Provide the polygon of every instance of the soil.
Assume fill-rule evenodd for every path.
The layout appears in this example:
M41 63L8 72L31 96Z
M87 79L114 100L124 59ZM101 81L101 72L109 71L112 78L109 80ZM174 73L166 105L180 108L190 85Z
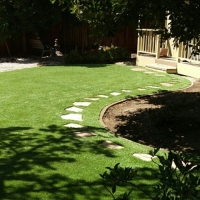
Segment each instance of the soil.
M150 95L137 98L130 98L112 105L108 107L102 115L102 121L107 128L113 133L118 136L120 136L141 144L148 145L155 148L161 148L169 150L181 150L200 153L200 80L196 80L192 86L188 88L179 91L155 95Z

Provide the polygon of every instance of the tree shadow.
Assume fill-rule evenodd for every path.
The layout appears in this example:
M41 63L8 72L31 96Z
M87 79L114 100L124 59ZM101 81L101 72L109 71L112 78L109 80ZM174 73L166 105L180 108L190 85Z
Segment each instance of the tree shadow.
M139 198L137 199L149 199L149 195L152 197L154 197L157 193L156 185L158 184L158 180L157 178L158 174L158 170L156 169L151 168L147 167L143 167L136 170L138 171L137 174L138 174L133 181L135 185L137 185L138 188L135 188L132 195L133 197L136 196ZM140 190L141 188L143 190ZM138 189L139 187L140 189Z
M106 64L66 64L64 65L65 67L70 66L80 67L93 68L99 68L106 67L111 64L115 64L113 63L108 64L110 63Z
M158 171L156 168L144 167L139 168L133 165L135 164L133 162L132 168L137 170L137 174L130 182L129 180L127 185L127 183L120 183L117 187L116 192L114 195L116 198L119 194L123 194L125 192L129 193L131 190L132 192L130 196L130 199L142 199L146 200L153 199L153 198L157 193L156 185L158 184L158 178L157 180ZM111 192L111 189L112 185L110 185L110 182L104 182L104 183ZM146 163L146 166L148 166L148 163ZM116 177L116 175L113 176ZM151 196L152 198L149 197Z
M73 155L83 156L86 151L96 155L103 155L109 158L115 157L114 153L108 149L99 146L97 141L95 142L86 141L82 138L79 138L72 134L73 129L64 128L54 125L50 125L50 126L36 130L31 127L14 127L0 128L0 146L2 157L0 164L0 199L32 199L36 200L43 199L57 199L61 200L68 199L83 199L96 200L101 199L101 196L107 196L107 193L102 188L99 177L98 179L89 181L75 175L74 174L72 179L67 172L60 171L60 165L63 165L63 168L77 162L77 157ZM94 127L93 130L102 131Z
M183 91L162 94L142 97L137 99L127 100L126 103L126 112L123 112L123 114L113 116L115 122L115 126L114 130L115 134L120 136L125 137L136 142L140 143L154 147L158 147L168 149L183 149L189 151L195 151L200 152L199 141L200 143L200 136L199 132L200 128L200 93L191 91L192 92L181 92ZM111 108L117 110L117 104L116 107ZM109 122L106 123L109 129ZM124 105L118 105L122 107Z

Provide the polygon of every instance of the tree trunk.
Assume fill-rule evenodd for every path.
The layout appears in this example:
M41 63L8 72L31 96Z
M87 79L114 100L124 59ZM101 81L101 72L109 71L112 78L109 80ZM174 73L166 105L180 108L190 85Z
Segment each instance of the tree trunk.
M83 31L83 35L82 42L81 52L84 52L85 46L87 46L87 28L84 24L82 30Z
M26 35L25 31L22 31L22 56L26 57L27 55L27 46Z
M10 57L11 57L11 55L9 47L7 43L7 40L5 38L5 42L6 48Z

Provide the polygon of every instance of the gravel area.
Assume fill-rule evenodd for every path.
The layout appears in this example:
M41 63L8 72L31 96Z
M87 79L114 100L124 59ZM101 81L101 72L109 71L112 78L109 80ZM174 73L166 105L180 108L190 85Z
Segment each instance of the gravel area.
M10 71L22 69L27 68L31 68L41 66L50 66L61 65L65 65L65 55L58 51L56 51L56 55L52 57L45 57L41 59L40 57L36 56L34 56L30 58L0 58L0 72Z
M0 72L10 71L22 69L27 68L37 67L39 63L38 61L30 59L21 58L18 58L9 60L3 59L1 59L0 66Z

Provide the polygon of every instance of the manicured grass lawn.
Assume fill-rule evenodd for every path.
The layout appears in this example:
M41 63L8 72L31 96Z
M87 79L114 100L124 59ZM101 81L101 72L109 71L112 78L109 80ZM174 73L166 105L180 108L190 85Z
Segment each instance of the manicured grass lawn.
M86 65L82 66L71 66L41 67L0 73L0 147L0 199L39 200L62 200L66 199L75 200L96 200L111 199L106 190L101 186L99 174L104 172L106 166L113 166L120 161L121 166L130 166L143 168L139 172L146 180L137 180L137 185L148 184L153 184L155 181L152 175L157 170L155 165L150 162L142 161L132 156L133 153L147 153L151 148L115 136L102 127L98 119L100 112L105 106L124 98L153 93L165 90L173 90L187 86L191 83L188 80L176 75L170 75L163 73L146 74L139 71L132 71L130 66L108 65ZM62 120L60 115L70 113L64 108L72 106L73 102L78 101L87 101L83 98L90 97L95 97L100 94L106 95L110 98L102 98L97 101L93 101L91 105L83 110L83 121L78 123L98 135L94 137L84 138L79 138L74 136L72 128L65 128L63 125L70 122L77 123L79 122ZM120 150L108 149L103 147L99 144L106 140L110 140L125 147ZM148 199L139 192L135 191L136 199ZM164 82L175 84L170 87L165 87L160 84ZM111 92L121 92L121 96L110 96ZM122 92L122 89L130 89L130 93ZM149 88L146 86L158 86L161 88ZM147 88L143 91L139 91L138 88ZM160 74L165 76L155 76Z

